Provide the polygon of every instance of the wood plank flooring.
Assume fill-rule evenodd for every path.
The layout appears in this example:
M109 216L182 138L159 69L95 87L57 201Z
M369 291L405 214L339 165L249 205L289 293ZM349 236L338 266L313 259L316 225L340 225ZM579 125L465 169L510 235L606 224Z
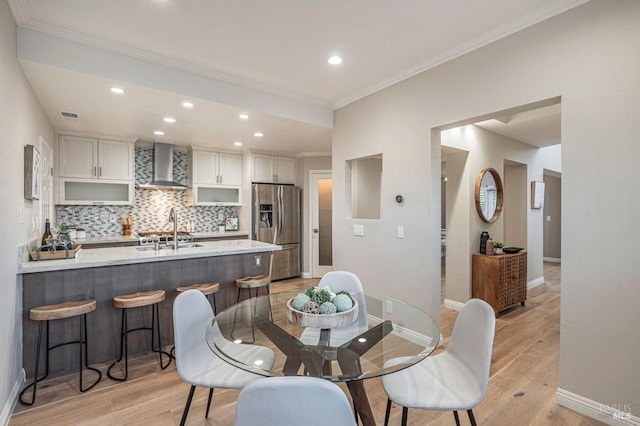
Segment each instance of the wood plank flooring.
M545 283L531 290L525 307L516 306L502 313L497 320L489 386L485 400L474 411L478 425L601 425L601 423L555 404L555 393L558 386L560 296L560 264L545 264ZM130 361L129 382L117 383L104 377L108 364L97 366L103 373L103 380L93 389L83 394L78 393L77 372L48 379L40 384L36 404L29 408L18 403L10 420L10 425L178 425L189 388L178 376L174 363L166 370L159 370L156 354L142 356ZM188 425L232 425L238 390L215 390L209 419L204 418L208 390L200 388L196 391L187 421ZM454 425L453 415L449 412L409 410L409 425ZM380 379L368 379L365 384L378 424L383 424L386 398ZM295 279L272 284L272 291L296 291L315 284L317 280ZM458 312L442 307L442 332L446 348ZM393 405L390 425L400 425L401 409ZM461 413L462 425L470 424L465 414ZM92 377L88 372L85 380L90 381Z

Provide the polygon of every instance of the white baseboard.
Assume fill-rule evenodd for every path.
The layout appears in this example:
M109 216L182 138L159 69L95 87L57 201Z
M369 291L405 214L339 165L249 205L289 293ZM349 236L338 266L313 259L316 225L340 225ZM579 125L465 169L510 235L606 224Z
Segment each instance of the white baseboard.
M558 388L556 394L556 402L560 405L582 414L610 425L621 426L633 425L634 426L640 426L640 417L635 416L630 414L630 405L624 404L618 404L614 405L606 404L602 404L584 397L580 395Z
M20 390L23 386L26 380L26 373L24 369L21 369L20 373L14 384L10 394L0 415L0 424L4 426L8 425L12 413L14 408L17 401L17 397Z
M464 306L464 303L463 303L448 299L444 299L444 306L447 308L453 309L454 310L461 311L463 306Z
M543 257L543 261L545 262L556 263L561 263L561 258L557 258Z
M527 283L527 288L528 290L533 288L537 286L545 283L545 281L544 276L541 276Z
M309 272L302 272L302 275L301 273L302 278L307 279L313 278L311 273Z

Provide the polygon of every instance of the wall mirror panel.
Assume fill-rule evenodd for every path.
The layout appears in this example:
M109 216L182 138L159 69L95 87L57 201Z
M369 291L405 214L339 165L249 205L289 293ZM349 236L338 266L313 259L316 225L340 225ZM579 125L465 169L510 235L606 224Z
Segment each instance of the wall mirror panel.
M503 185L499 174L494 168L485 168L477 176L475 188L475 199L476 209L480 217L484 222L491 223L495 222L499 217L503 207Z
M352 218L365 219L380 219L381 215L381 197L382 171L383 157L381 153L376 155L349 160L346 161L347 203L351 205Z

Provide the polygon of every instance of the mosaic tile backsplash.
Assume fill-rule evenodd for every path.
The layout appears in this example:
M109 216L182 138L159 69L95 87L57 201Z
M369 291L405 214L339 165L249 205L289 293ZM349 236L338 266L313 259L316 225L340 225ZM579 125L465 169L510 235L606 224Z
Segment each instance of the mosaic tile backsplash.
M233 207L219 206L187 206L187 192L182 190L154 190L136 189L134 206L56 206L57 222L83 227L87 232L88 237L122 234L121 216L133 216L132 232L173 231L173 224L168 222L170 208L175 208L178 218L178 229L183 231L190 230L194 232L206 232L215 231L219 225L223 225L227 216L237 216L236 212ZM135 181L136 185L149 182L152 178L153 148L135 148ZM174 180L186 185L188 181L188 166L189 158L186 152L174 151ZM116 222L112 224L109 220L111 215L115 216Z

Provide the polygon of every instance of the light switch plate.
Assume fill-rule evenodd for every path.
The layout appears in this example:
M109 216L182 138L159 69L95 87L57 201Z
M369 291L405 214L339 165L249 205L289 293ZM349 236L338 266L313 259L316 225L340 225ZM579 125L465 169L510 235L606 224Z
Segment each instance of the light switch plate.
M353 227L353 235L356 236L364 236L364 225L358 224L354 224Z
M225 220L225 216L224 213L219 213L218 216L218 220L219 222L223 222Z
M547 222L551 222L551 216L547 216L546 219Z
M405 237L404 232L404 227L402 226L398 226L397 229L397 238L402 239Z

